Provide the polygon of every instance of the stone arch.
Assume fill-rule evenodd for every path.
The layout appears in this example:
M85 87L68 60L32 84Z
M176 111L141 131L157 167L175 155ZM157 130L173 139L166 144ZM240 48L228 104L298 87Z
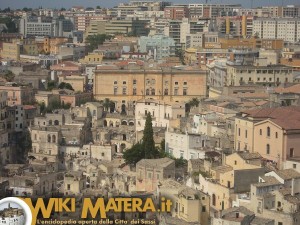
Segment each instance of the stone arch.
M125 120L123 120L121 124L124 125L128 125L127 121Z
M130 121L128 125L130 126L134 126L134 121Z

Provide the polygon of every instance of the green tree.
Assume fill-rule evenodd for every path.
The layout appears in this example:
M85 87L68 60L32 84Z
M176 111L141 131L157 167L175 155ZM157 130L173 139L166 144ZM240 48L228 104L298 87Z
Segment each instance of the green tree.
M158 150L156 149L154 140L153 135L152 118L150 113L148 113L146 119L145 126L144 130L143 135L142 145L145 152L145 158L156 158L158 155Z
M2 32L9 33L14 33L18 32L18 29L15 22L14 21L12 17L1 17L0 19L0 23L4 23L6 25L7 29Z
M74 92L74 90L71 84L63 82L61 82L58 86L59 89L66 89L73 90Z
M165 152L165 139L163 139L160 144L160 150L161 152Z
M124 152L123 157L124 158L126 163L129 164L134 164L141 160L142 159L150 159L159 158L160 154L159 150L155 147L155 144L153 136L152 120L150 112L149 114L148 112L147 116L143 134L143 138L141 143L136 143L133 147L129 149Z
M188 102L187 102L185 106L186 108L186 112L190 112L190 109L193 107L198 107L200 103L199 99L195 98L192 99Z
M88 49L90 52L98 48L98 44L99 45L103 44L105 40L113 38L112 37L112 36L104 34L98 34L96 35L91 35L86 38L86 43L88 43L89 44Z
M15 76L13 72L9 70L7 71L6 71L3 77L7 82L12 82L13 81Z
M47 86L47 90L50 91L56 88L57 84L55 81L49 81Z
M46 112L46 106L44 102L40 103L39 104L40 108L40 112L41 114L45 114Z
M175 54L178 58L179 57L180 60L183 65L185 65L184 57L184 53L182 49L176 48L175 50Z
M105 111L107 112L111 111L110 112L114 111L114 109L115 105L113 101L112 102L109 98L105 98L103 102L102 100L101 102L103 105Z

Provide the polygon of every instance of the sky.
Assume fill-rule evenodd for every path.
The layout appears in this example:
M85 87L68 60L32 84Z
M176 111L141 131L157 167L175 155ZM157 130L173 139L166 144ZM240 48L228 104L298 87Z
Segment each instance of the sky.
M0 8L3 9L7 7L14 9L27 7L30 8L38 8L40 5L44 8L50 7L48 8L69 8L75 5L78 5L86 7L94 7L98 5L102 7L112 7L117 5L121 2L129 2L129 0L0 0ZM253 0L253 6L256 7L264 5L264 6L271 5L281 5L282 2L286 5L300 4L299 0ZM243 7L251 7L251 0L208 0L208 3L212 3L235 4L242 4ZM205 0L166 0L176 3L181 3L185 4L192 3L205 3Z
M6 208L8 208L8 202L4 202L6 203L0 204L0 211ZM14 203L10 203L10 206L13 208L21 208L18 204Z

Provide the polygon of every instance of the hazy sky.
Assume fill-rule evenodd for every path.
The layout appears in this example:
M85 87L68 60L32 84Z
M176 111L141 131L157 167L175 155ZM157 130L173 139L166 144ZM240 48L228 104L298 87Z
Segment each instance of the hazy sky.
M8 203L6 202L7 203L0 204L0 211L6 208L8 208ZM21 208L18 204L14 203L10 203L10 206L13 208Z
M27 7L32 8L36 8L40 6L44 8L48 7L55 8L59 8L63 7L68 8L75 5L81 5L87 7L89 6L94 7L98 5L105 7L111 7L116 5L121 2L129 2L129 0L123 1L125 0L0 0L0 8L2 9L7 7L11 7L13 9ZM296 4L300 5L299 0L253 0L253 7L265 5L281 5L283 1L284 5L292 4ZM208 3L222 3L226 4L233 3L239 3L246 7L251 7L251 0L218 0L220 1L212 0L208 0ZM205 0L168 0L177 3L205 3Z

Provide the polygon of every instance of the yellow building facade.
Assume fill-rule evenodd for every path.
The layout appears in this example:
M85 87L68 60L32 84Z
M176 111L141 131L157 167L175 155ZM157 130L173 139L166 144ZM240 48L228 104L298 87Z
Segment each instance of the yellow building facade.
M100 100L107 98L115 102L117 111L121 109L121 107L127 106L128 103L134 103L138 100L143 99L150 99L163 100L166 102L186 102L193 98L205 98L207 89L206 80L206 71L197 69L190 70L182 68L174 68L144 69L143 68L137 69L121 69L123 67L111 69L99 69L99 66L95 73L93 92L95 99Z

